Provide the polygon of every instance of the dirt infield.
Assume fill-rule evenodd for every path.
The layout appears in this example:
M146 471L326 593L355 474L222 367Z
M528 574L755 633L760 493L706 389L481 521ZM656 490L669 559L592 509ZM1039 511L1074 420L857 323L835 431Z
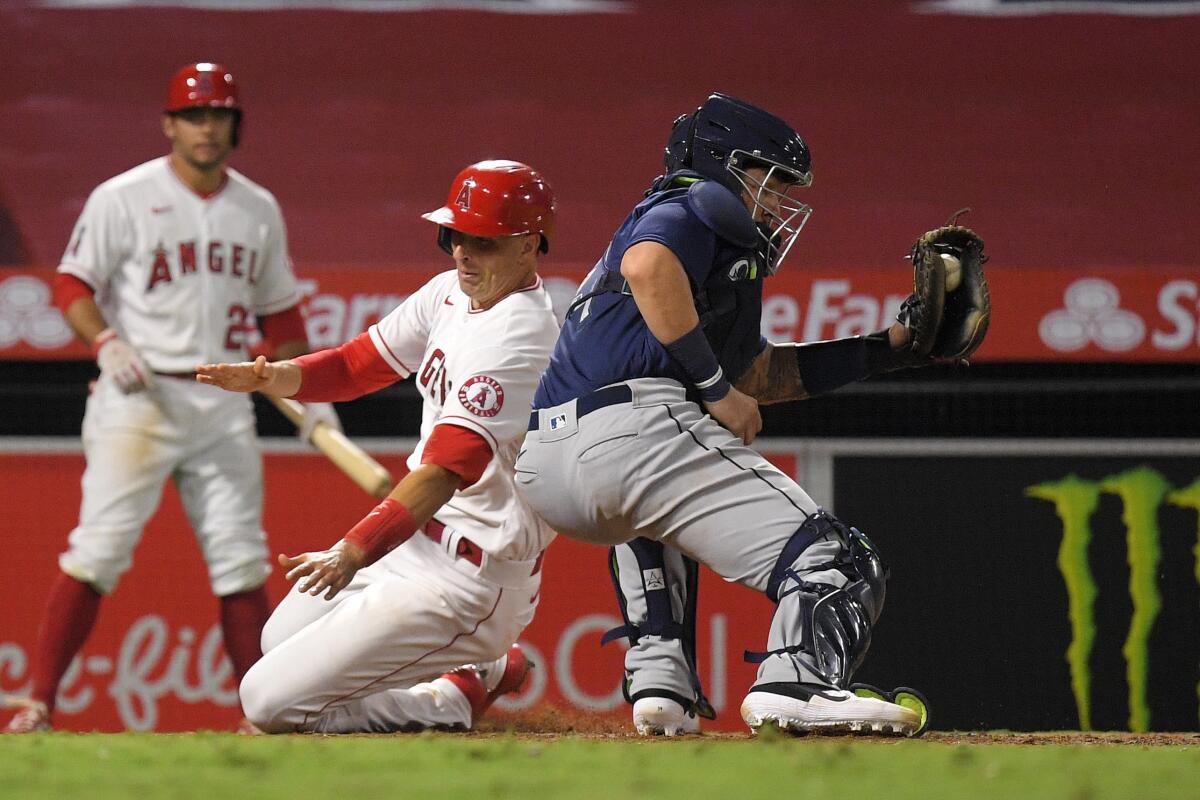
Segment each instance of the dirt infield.
M662 737L639 739L628 722L564 710L551 706L541 706L536 709L518 714L493 713L476 730L477 734L514 734L532 739L563 738L630 739L651 742L681 741L689 737L672 738ZM986 731L928 731L920 740L945 744L1078 745L1093 746L1118 745L1151 747L1174 746L1200 746L1200 732L1158 732L1146 733L1058 731L1036 732ZM705 739L744 740L750 738L749 733L710 732L703 735ZM826 741L835 737L815 736L812 738Z

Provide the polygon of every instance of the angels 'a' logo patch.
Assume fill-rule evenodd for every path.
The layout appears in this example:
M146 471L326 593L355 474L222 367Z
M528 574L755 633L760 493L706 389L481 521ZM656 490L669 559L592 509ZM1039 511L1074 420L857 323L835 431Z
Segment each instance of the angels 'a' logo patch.
M492 417L499 413L502 407L504 398L504 391L501 385L490 377L483 375L478 375L470 378L461 385L458 394L458 399L465 409L474 414L481 417Z
M475 184L474 179L469 178L464 181L454 203L465 210L470 210L471 200L471 191Z

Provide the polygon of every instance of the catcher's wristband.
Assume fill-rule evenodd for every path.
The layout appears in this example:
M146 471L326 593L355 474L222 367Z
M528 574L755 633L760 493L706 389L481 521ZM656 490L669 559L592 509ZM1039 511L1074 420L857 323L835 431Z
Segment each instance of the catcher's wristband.
M414 534L418 527L407 508L400 502L388 497L379 504L347 533L343 540L354 544L364 551L367 565L373 563L407 540Z
M671 357L683 370L689 380L697 389L703 401L708 402L719 401L727 395L731 387L701 327L698 323L693 329L678 339L664 346Z
M828 392L874 375L911 365L904 352L892 350L886 329L868 335L795 345L795 354L802 384L807 395L811 397Z

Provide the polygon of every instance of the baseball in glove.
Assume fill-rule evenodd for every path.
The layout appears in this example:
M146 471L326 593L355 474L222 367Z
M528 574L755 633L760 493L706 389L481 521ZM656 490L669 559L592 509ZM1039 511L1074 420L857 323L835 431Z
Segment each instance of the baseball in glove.
M990 319L990 302L987 281L982 267L988 258L984 253L984 242L975 232L957 224L958 218L970 209L961 209L943 226L925 233L913 244L910 253L914 271L914 291L904 302L898 319L910 330L910 346L914 356L939 360L964 361L982 344Z

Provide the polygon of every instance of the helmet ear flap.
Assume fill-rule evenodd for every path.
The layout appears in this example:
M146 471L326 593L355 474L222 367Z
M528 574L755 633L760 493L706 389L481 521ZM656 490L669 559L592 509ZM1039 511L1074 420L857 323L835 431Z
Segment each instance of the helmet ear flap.
M240 141L240 131L243 115L240 108L233 109L234 114L233 119L233 124L231 138L231 143L232 147L236 148Z
M440 225L438 227L437 242L440 248L448 255L453 255L451 241L451 233L450 228Z
M664 154L664 167L668 173L692 166L693 143L695 122L699 109L691 113L683 114L676 118L672 125L672 130L669 142Z

